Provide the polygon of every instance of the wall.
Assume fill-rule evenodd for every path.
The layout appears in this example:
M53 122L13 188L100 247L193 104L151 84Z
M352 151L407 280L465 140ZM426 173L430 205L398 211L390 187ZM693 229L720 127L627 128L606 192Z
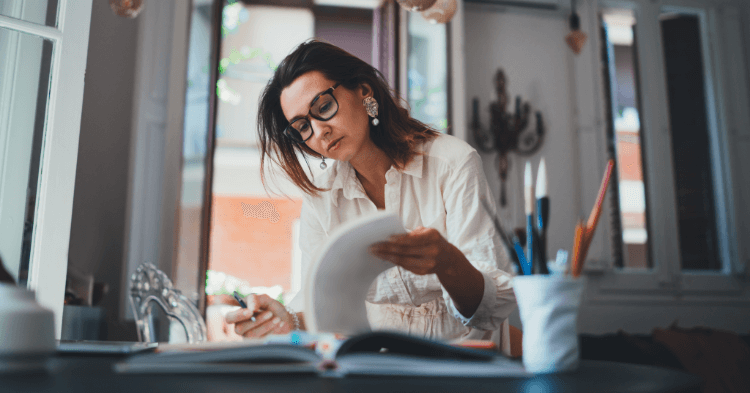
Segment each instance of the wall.
M329 7L320 6L313 9L315 20L315 37L334 44L356 56L372 65L372 53L373 11L368 9Z
M69 250L69 268L84 274L92 274L96 281L106 283L109 287L109 292L104 298L101 305L106 309L109 318L115 318L119 315L120 279L123 256L123 245L128 177L132 105L138 19L126 19L114 15L107 2L95 1L93 5L84 94ZM117 334L117 328L110 324L110 333Z
M500 210L500 216L506 228L522 227L526 224L523 209L523 171L526 160L530 160L535 174L540 157L545 157L548 172L551 208L548 249L570 248L570 238L558 235L575 226L576 216L568 201L577 200L575 145L575 134L572 128L571 85L569 67L567 61L569 49L563 44L563 37L566 33L566 23L557 13L546 11L531 13L521 10L509 10L505 12L487 12L488 8L469 4L465 8L465 31L466 107L471 109L471 100L475 97L479 98L481 124L486 129L489 124L489 105L498 99L493 81L498 68L503 68L506 75L509 102L508 110L513 110L513 103L517 94L530 103L533 112L540 110L547 128L544 143L540 151L531 157L522 157L512 153L509 157L510 166L506 189L508 208ZM485 173L499 205L500 184L497 167L497 153L483 154ZM536 127L533 117L530 121L530 127ZM469 135L468 140L473 144L473 137Z
M497 99L492 82L497 67L506 68L510 103L519 94L532 105L532 111L541 109L547 126L546 140L541 150L530 159L536 172L538 160L542 156L546 158L550 180L551 216L548 250L571 249L572 237L571 232L578 214L587 214L590 204L580 202L594 199L582 194L582 176L601 176L599 169L588 169L582 174L579 164L580 143L577 122L581 113L592 109L577 107L576 90L587 91L590 80L574 82L574 78L591 78L575 73L574 62L596 62L593 57L574 57L562 39L568 31L563 13L465 3L464 16L466 85L464 101L465 108L471 108L471 99L480 98L481 122L485 128L489 122L488 104ZM750 289L745 281L734 295L723 295L719 292L695 294L629 290L600 292L605 275L601 272L590 272L587 276L589 289L582 305L579 326L580 332L595 334L612 333L621 329L630 333L649 333L656 327L664 328L676 321L681 327L704 326L725 329L746 334L750 320L748 309ZM499 212L507 228L523 226L523 165L527 158L512 154L507 184L508 208ZM490 185L498 198L499 184L496 154L483 154L484 168ZM750 43L750 5L743 4L745 43ZM596 238L607 238L608 223L604 214ZM608 247L601 247L601 258L608 258ZM739 206L748 204L741 199L734 202ZM739 217L739 226L743 225L747 217ZM520 322L515 315L510 322L516 325ZM467 140L473 144L473 136L467 135ZM739 158L734 164L734 170L738 169ZM595 71L599 64L591 64Z

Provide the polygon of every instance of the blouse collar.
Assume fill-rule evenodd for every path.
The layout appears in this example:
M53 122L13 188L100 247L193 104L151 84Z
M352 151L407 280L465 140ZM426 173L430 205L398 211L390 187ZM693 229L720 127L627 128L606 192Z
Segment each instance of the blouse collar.
M367 197L356 175L355 171L349 162L336 161L334 168L334 177L331 189L331 194L334 206L338 206L338 191L342 189L344 198L351 200L358 197L365 198ZM421 178L423 173L424 153L423 148L425 144L421 144L417 149L416 153L401 172L417 178ZM388 171L396 169L393 167Z

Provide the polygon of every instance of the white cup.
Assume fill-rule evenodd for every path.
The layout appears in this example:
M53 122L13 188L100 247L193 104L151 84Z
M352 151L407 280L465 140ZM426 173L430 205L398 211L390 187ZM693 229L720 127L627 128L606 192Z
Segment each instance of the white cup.
M23 288L8 284L0 283L0 373L37 370L44 367L47 359L55 350L56 346L54 334L54 317L52 311L42 307L35 301L34 292Z
M579 347L577 331L577 319L582 293L585 286L585 278L574 278L570 276L552 275L532 275L528 276L518 276L513 279L513 284L523 328L523 362L526 370L532 373L550 373L576 370L579 364Z

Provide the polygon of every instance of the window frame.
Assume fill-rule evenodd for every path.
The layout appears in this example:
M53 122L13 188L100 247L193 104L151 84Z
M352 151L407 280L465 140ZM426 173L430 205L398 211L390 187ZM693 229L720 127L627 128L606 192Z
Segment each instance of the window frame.
M61 332L72 212L85 73L92 6L92 0L59 0L58 17L58 27L49 27L0 15L0 27L34 35L52 41L53 49L45 134L42 145L44 150L41 157L28 278L28 288L36 292L36 300L43 306L53 311L55 318L55 336L59 339Z
M608 8L632 9L638 22L635 32L640 91L642 154L646 176L646 196L652 269L620 269L613 266L611 238L612 232L612 219L601 220L599 232L592 244L585 271L596 278L590 295L593 301L619 299L623 293L637 302L641 295L650 301L656 296L672 296L712 294L722 296L742 294L742 285L739 274L745 269L739 257L738 243L739 229L733 217L735 211L729 135L725 93L722 89L725 67L735 67L744 72L744 64L723 65L720 59L726 59L720 45L720 33L733 36L741 33L736 25L731 31L720 31L718 6L698 1L671 0L654 3L640 0L594 0L579 10L583 29L589 33L590 41L580 56L592 61L574 61L573 66L577 84L576 103L579 109L578 128L580 154L579 165L581 179L580 214L585 215L593 202L601 175L596 169L604 167L607 158L605 130L607 126L606 105L610 105L605 90L605 76L601 61L600 12ZM720 244L721 271L682 271L680 258L671 257L680 253L673 165L663 49L659 15L667 10L698 15L700 19L703 51L712 163L716 201L717 226ZM605 217L609 217L609 210L605 207Z

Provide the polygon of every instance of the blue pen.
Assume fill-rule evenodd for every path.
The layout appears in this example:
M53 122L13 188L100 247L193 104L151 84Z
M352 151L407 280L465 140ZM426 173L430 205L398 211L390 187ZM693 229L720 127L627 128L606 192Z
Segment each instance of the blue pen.
M525 257L524 253L523 248L520 244L518 237L514 236L513 239L513 245L521 265L523 275L531 275L531 266Z

